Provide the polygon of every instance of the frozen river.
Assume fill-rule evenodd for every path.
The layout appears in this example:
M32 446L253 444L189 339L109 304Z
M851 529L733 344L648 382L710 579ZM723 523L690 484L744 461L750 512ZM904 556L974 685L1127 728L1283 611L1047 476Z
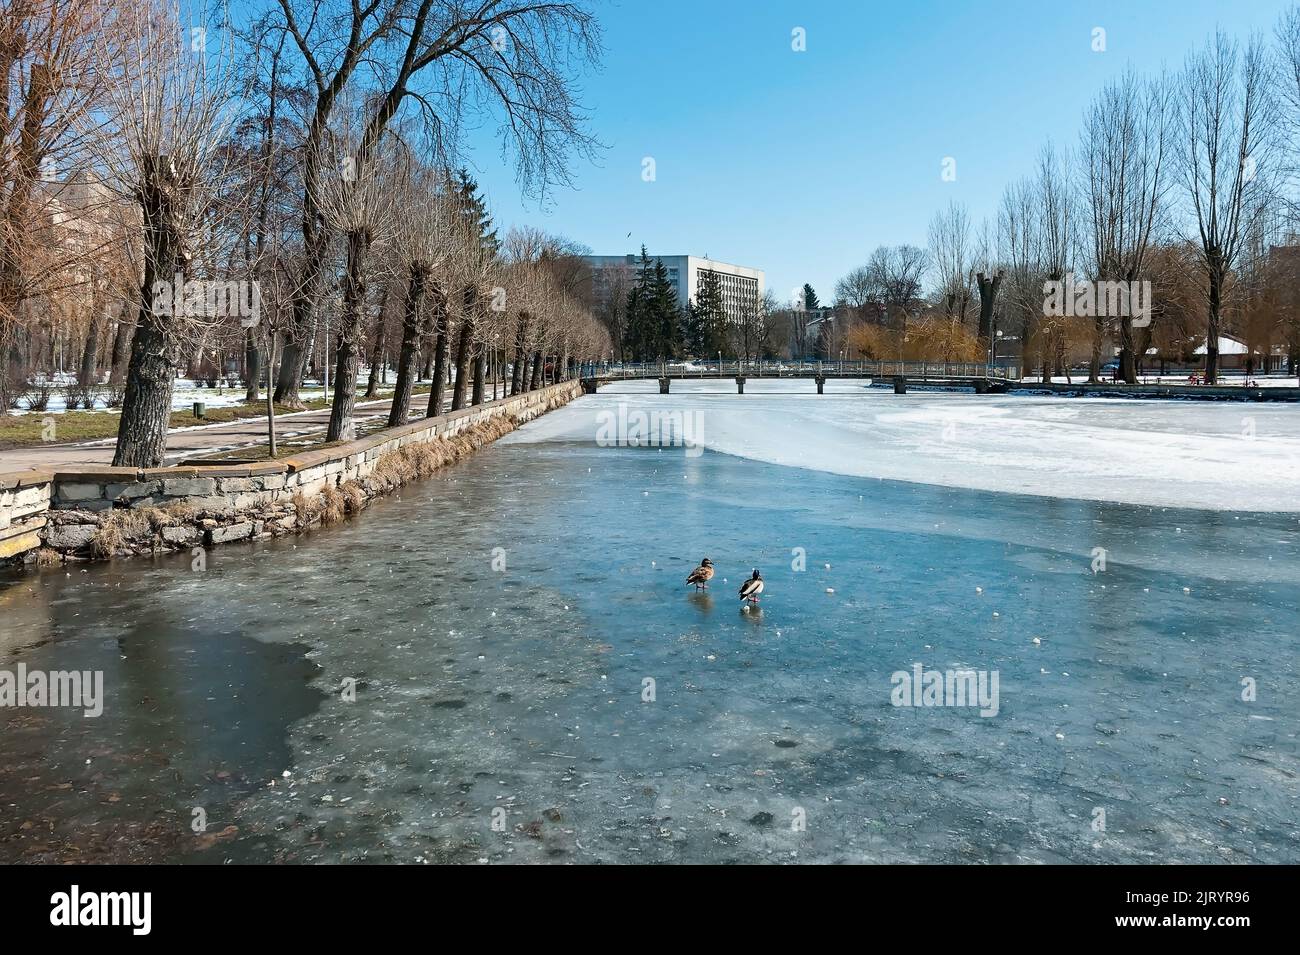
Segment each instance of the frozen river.
M673 381L671 396L659 396L655 381L624 382L604 387L597 400L572 407L566 415L550 417L510 440L592 440L600 413L621 403L632 412L668 409L695 416L703 447L750 459L834 473L1004 492L1216 510L1300 510L1300 407L1284 403L1134 400L914 391L903 397L856 380L829 380L824 396L816 396L813 381L749 379L742 397L728 380Z
M0 667L103 669L108 700L99 719L64 710L0 710L0 860L88 858L207 861L708 862L1300 862L1298 736L1300 556L1296 516L1273 469L1297 447L1291 409L927 395L776 396L747 385L748 396L672 395L673 408L702 411L702 449L597 446L601 414L669 399L613 393L582 399L341 526L294 540L217 548L201 573L184 557L43 572L0 584ZM969 706L894 706L895 674L917 667L999 675L996 716ZM756 566L768 582L760 610L743 610L734 591ZM691 594L682 581L704 554L719 567L709 595ZM1255 415L1255 438L1238 437L1242 415ZM1168 465L1211 455L1188 475ZM1179 507L1219 494L1215 511ZM1200 422L1194 436L1179 435L1178 420ZM1158 475L1138 489L1145 459ZM1107 476L1104 493L1080 475Z

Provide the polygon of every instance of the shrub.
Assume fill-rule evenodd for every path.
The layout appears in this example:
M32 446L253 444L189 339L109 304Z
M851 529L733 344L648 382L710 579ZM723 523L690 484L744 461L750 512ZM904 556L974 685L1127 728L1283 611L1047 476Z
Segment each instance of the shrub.
M46 410L53 391L53 384L44 377L27 379L21 399L26 403L27 410L38 412Z

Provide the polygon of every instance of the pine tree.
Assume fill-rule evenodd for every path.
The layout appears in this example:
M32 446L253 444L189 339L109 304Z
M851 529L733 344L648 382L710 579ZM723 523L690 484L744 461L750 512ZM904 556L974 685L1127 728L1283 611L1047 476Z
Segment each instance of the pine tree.
M643 244L638 265L636 283L628 293L625 341L625 348L636 361L652 360L657 357L655 352L656 324L654 313L654 291L655 269Z
M805 283L803 287L803 292L804 306L806 310L810 311L820 308L819 300L811 284Z
M456 175L456 181L453 188L461 204L461 214L465 217L468 235L477 236L482 247L489 257L495 256L499 249L500 243L484 198L478 192L478 185L465 169L460 169Z
M681 324L676 294L668 277L667 270L661 259L656 259L653 276L652 303L654 335L657 357L667 360L680 356L681 351Z
M641 286L636 285L629 290L626 303L623 348L628 357L635 361L644 361L646 348L644 337L645 319Z
M728 316L722 294L720 278L716 272L705 270L700 273L700 281L696 296L696 308L700 314L700 321L702 333L702 349L706 358L728 350Z
M703 314L694 302L688 302L683 315L683 340L686 353L694 357L708 357L706 329Z

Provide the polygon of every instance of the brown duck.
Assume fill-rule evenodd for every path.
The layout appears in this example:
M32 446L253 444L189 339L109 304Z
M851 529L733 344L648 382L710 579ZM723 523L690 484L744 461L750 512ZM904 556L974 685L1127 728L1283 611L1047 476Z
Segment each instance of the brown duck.
M706 590L708 581L712 579L715 573L712 561L707 557L702 559L700 566L693 570L686 580L687 585L694 584L698 590Z

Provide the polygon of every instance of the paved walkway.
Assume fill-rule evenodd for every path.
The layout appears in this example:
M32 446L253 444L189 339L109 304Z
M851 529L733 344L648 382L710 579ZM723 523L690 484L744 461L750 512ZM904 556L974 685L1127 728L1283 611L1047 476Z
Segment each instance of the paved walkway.
M244 447L265 446L267 439L266 420L264 416L223 423L169 430L164 464L172 465L184 459ZM117 439L110 438L75 444L46 444L0 451L0 472L34 469L49 470L79 464L111 464ZM331 408L277 415L276 428L278 441L324 432L328 425ZM358 401L354 418L358 423L387 418L392 400ZM422 417L427 406L427 394L418 394L412 397L412 412ZM449 407L451 394L448 390L443 407Z

